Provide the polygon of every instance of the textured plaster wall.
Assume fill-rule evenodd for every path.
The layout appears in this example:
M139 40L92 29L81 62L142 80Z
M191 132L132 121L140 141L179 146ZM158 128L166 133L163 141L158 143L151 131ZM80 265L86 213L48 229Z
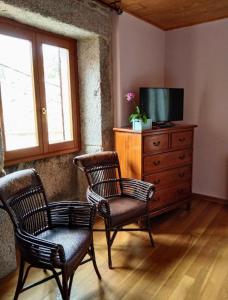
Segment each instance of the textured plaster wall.
M166 53L166 77L165 82L167 86L176 87L184 87L185 93L184 121L190 123L196 123L198 127L195 132L194 162L193 173L193 192L216 197L228 200L228 129L227 131L228 92L228 19L216 21L167 32Z
M111 94L111 32L112 28L111 13L109 9L102 6L91 0L64 0L60 1L52 0L5 0L0 2L0 16L7 17L35 27L77 39L78 53L79 87L82 152L92 152L104 149L111 149L112 144L113 112ZM83 175L76 170L72 163L72 160L76 153L65 155L19 164L6 169L7 172L12 172L16 170L34 167L40 174L49 199L50 200L70 199L77 198L84 199L86 184ZM1 272L0 277L11 271L15 266L14 242L11 227L7 225L9 221L6 215L0 212L0 222L6 224L1 228L0 235L0 258Z
M114 75L113 88L115 103L115 126L124 126L129 125L128 118L133 108L124 98L125 94L130 91L135 91L138 95L139 87L148 86L164 86L165 50L165 32L137 18L126 13L120 16L113 14L113 61Z

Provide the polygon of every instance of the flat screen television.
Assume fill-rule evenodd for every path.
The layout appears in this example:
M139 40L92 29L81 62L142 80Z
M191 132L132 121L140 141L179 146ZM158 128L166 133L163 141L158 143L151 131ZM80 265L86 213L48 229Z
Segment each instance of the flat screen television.
M183 115L184 93L184 88L148 88L144 87L140 89L140 106L143 112L145 112L148 118L152 119L152 123L156 123L159 125L163 124L164 126L169 124L172 125L171 121L178 121L183 120Z

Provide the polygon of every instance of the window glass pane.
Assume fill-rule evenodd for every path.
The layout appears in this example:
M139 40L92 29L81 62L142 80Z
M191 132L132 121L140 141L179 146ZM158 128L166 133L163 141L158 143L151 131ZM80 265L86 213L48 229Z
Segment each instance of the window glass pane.
M70 86L69 53L67 49L49 45L45 44L42 44L44 67L45 90L46 98L47 113L48 129L48 139L50 144L67 141L73 140L72 122L71 99Z
M32 53L32 45L30 41L0 34L0 77L1 93L3 112L3 116L6 144L6 150L12 150L21 149L38 146L38 142L36 118L34 93L33 76Z

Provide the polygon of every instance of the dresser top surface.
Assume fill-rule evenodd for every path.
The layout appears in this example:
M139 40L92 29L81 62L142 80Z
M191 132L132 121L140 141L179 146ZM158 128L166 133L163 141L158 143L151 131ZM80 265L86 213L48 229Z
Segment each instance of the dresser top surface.
M174 126L166 128L162 128L154 127L151 129L143 130L142 132L140 131L135 131L130 127L125 127L113 128L113 131L118 132L125 132L129 133L140 134L145 135L155 133L162 133L179 131L184 130L192 129L196 127L197 127L197 125L189 124L175 124Z

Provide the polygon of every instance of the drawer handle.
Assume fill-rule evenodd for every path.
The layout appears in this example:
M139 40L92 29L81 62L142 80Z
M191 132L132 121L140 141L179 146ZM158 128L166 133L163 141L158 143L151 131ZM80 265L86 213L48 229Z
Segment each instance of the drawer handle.
M181 179L182 178L185 176L185 172L181 172L183 173L179 173L178 175Z
M186 155L184 154L183 154L179 156L180 161L181 160L185 159Z
M154 181L154 184L159 184L160 183L160 179L158 179Z
M160 165L161 162L158 160L156 161L155 161L152 163L156 166Z
M177 190L178 194L183 194L184 193L184 189L182 188L181 188Z
M154 147L155 146L159 146L160 145L160 141L156 141L158 142L153 142Z
M179 142L183 142L187 139L184 137L180 138L179 137Z
M155 197L154 200L155 202L160 201L160 197Z

